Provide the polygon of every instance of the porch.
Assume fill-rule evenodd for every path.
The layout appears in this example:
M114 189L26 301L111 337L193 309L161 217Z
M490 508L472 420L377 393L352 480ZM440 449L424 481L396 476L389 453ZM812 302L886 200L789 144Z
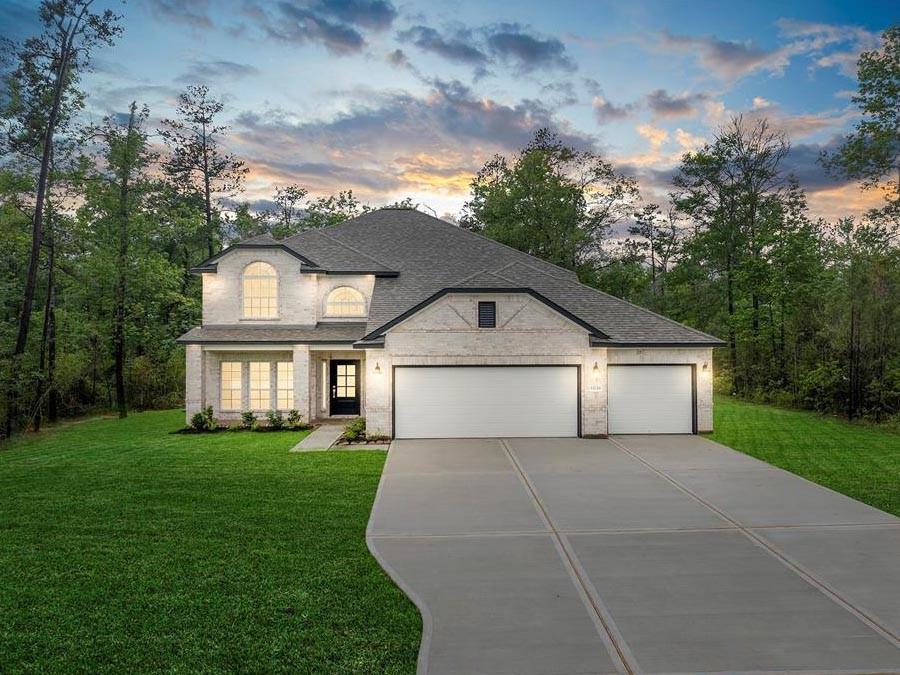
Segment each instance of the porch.
M186 358L186 414L188 422L194 413L208 406L212 406L215 418L223 422L238 421L243 411L253 411L262 422L269 410L278 410L285 414L293 409L298 410L304 421L313 423L334 422L365 415L365 352L341 346L317 345L250 345L240 344L200 345L188 344Z

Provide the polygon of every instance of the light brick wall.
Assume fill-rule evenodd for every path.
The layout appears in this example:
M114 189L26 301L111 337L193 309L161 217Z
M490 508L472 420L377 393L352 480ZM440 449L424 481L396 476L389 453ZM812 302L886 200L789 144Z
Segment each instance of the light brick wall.
M300 273L300 261L286 252L275 249L263 249L259 250L237 249L224 256L218 263L216 273L206 273L202 274L203 288L203 325L245 324L249 325L270 324L314 325L316 321L316 312L315 308L317 289L316 275ZM266 262L274 266L278 274L279 315L277 320L243 320L243 295L242 272L247 265L257 261Z
M186 356L185 384L186 400L186 423L189 424L192 416L201 410L204 404L203 386L204 382L203 371L203 360L204 354L201 345L187 345L185 350Z
M601 436L607 434L607 364L614 363L697 363L698 427L700 431L712 430L711 349L674 349L668 348L636 349L590 348L587 331L527 294L450 294L388 332L384 349L366 350L367 397L367 427L370 432L392 435L392 367L406 365L525 365L546 364L577 365L581 366L581 428L584 436ZM498 318L496 329L477 329L477 303L480 299L497 302ZM704 361L710 365L705 375L701 368ZM375 363L380 364L381 374L374 374Z
M202 321L204 325L275 325L279 324L313 326L318 320L357 321L361 319L329 319L324 316L326 298L329 292L338 286L349 286L361 292L365 296L367 308L371 299L375 277L371 275L334 275L300 274L300 260L283 251L275 249L236 249L219 260L216 273L206 273L202 274L203 290L203 308ZM278 318L270 320L243 319L243 291L242 274L247 265L255 261L267 262L275 267L278 275Z

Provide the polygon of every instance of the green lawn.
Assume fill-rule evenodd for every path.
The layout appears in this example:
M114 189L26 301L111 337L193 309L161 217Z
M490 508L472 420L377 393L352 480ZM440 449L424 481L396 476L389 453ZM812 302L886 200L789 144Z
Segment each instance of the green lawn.
M718 395L715 400L714 432L709 436L714 440L900 517L900 434L873 426L856 424L812 413L752 404Z
M414 671L421 627L418 612L386 576L365 548L364 531L384 460L379 452L287 453L301 433L224 433L200 436L168 434L183 424L183 412L168 411L134 414L125 420L99 419L69 425L7 444L0 458L0 672L204 672L405 673Z

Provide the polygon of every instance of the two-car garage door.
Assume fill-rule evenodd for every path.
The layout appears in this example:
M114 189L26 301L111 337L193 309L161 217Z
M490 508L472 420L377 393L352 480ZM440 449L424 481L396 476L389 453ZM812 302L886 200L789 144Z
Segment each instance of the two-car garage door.
M485 366L453 367L396 367L394 377L395 437L400 438L511 437L561 437L578 435L578 369L574 366Z
M509 437L570 437L579 435L579 374L576 366L471 366L421 367L396 367L394 374L394 425L396 438ZM609 365L608 370L608 430L610 434L658 433L692 433L694 426L693 368L689 365Z

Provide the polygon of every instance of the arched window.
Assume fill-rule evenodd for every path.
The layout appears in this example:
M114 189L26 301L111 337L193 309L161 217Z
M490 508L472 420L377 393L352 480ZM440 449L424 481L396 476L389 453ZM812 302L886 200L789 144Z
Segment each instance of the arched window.
M246 266L243 273L243 317L251 319L267 319L278 318L278 283L276 270L272 265L262 262L255 262Z
M352 287L338 287L331 291L327 298L326 307L326 316L333 317L362 317L366 315L365 302L364 295Z

